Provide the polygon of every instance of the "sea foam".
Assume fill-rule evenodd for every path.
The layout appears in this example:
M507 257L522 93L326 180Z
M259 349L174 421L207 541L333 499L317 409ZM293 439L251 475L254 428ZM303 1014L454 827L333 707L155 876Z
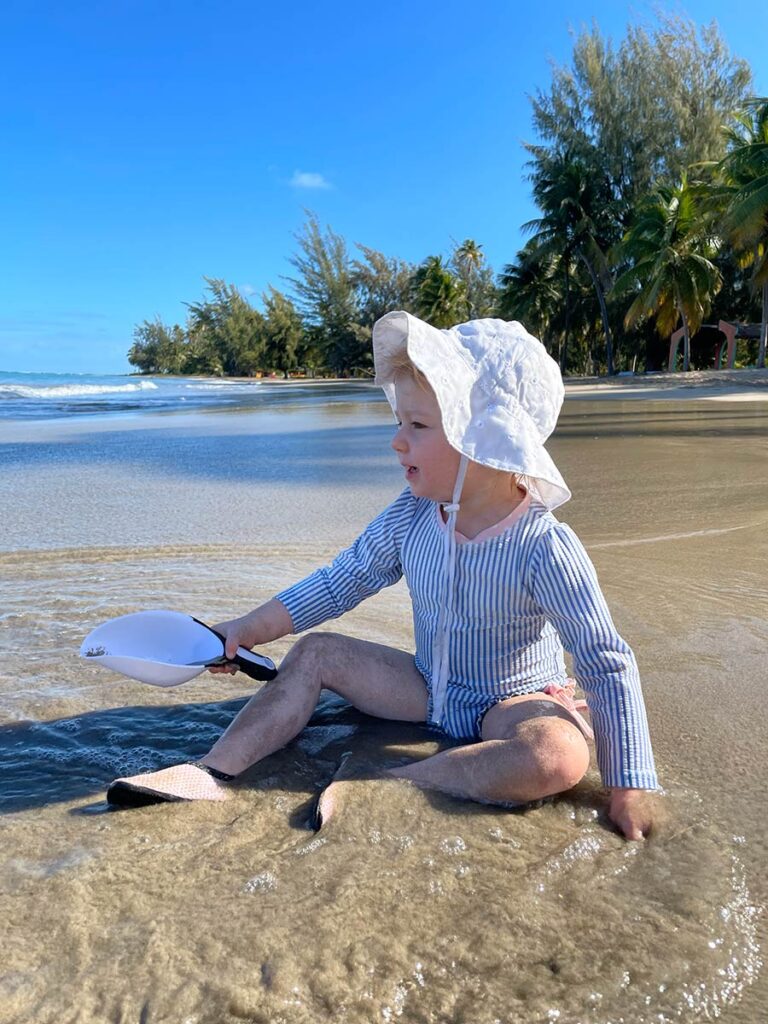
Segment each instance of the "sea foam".
M150 381L143 381L134 383L120 384L75 384L44 386L32 386L15 383L7 384L0 384L0 395L29 399L59 399L65 397L74 397L156 390L158 385Z

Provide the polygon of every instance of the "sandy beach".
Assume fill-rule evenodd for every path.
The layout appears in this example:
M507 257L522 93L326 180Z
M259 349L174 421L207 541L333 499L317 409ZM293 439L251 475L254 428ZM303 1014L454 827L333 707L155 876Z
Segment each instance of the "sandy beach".
M141 686L78 660L83 635L105 618L146 607L171 607L216 621L247 609L333 555L404 485L388 444L393 427L387 403L349 393L307 404L300 393L260 409L6 421L0 425L0 679L3 855L0 870L0 907L10 935L0 979L0 1024L130 1021L200 1024L405 1021L429 1024L585 1024L758 1023L768 999L764 970L767 826L761 772L768 737L763 698L768 621L768 444L768 371L711 371L566 382L567 401L549 448L575 496L557 515L578 531L595 564L617 625L638 656L667 812L658 833L644 845L624 843L605 822L605 795L594 767L576 791L543 806L516 813L435 796L369 777L380 759L435 751L436 738L422 729L373 721L328 698L298 740L245 774L228 802L108 812L103 793L111 778L200 756L250 693L248 679L204 676L171 692ZM405 648L413 644L407 591L401 582L328 627ZM309 806L349 750L358 773L333 824L317 835L307 829ZM278 661L292 643L289 637L265 651Z
M566 378L566 398L596 400L607 399L684 400L691 398L713 401L768 401L768 369L747 368L727 370L700 370L670 373L664 372L597 378Z

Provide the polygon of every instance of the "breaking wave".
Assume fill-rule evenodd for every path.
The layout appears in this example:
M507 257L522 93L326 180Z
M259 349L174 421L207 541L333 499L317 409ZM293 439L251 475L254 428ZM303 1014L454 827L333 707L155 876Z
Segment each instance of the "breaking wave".
M135 392L157 390L159 386L151 381L141 381L124 384L87 384L83 383L40 386L34 386L17 383L0 384L0 396L18 397L24 399L55 399Z

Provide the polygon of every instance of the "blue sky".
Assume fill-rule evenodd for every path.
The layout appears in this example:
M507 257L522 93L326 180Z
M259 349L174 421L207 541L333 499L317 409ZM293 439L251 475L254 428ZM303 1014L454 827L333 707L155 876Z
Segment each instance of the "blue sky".
M71 0L67 3L4 0L0 16L0 371L125 372L133 326L148 316L183 323L186 302L203 296L203 275L223 278L257 297L270 282L279 287L307 207L347 238L416 262L468 236L482 243L495 270L513 258L521 243L520 225L534 215L524 177L523 141L532 139L529 95L550 82L550 61L569 62L573 29L595 19L603 32L619 40L628 22L653 22L652 5L606 0L515 2L511 0L390 0L382 4L298 0L282 5L236 0ZM764 63L768 12L752 0L707 1L671 8L705 24L715 17L732 51L751 63L760 95L768 92Z

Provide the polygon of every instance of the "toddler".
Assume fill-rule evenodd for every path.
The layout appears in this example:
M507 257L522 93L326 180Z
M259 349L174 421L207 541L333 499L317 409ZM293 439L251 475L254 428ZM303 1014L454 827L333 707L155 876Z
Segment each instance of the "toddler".
M466 799L516 806L566 791L588 770L591 728L579 713L565 668L564 647L572 656L574 677L585 693L592 720L598 766L610 794L608 815L628 839L640 839L651 829L652 804L644 797L657 783L637 667L632 651L617 633L588 555L572 530L552 514L571 494L543 444L554 428L565 393L559 369L540 343L518 324L487 318L440 331L405 312L392 312L376 322L373 334L376 381L382 385L399 423L392 444L403 470L407 487L335 560L244 616L219 625L230 658L238 645L252 648L291 633L306 633L283 660L278 677L255 694L202 761L116 781L107 793L111 803L126 805L185 799L226 799L229 780L292 740L310 720L323 687L341 696L362 712L382 718L427 723L456 743L434 755L390 770L387 774ZM415 654L334 633L305 631L341 614L405 576L413 608Z

